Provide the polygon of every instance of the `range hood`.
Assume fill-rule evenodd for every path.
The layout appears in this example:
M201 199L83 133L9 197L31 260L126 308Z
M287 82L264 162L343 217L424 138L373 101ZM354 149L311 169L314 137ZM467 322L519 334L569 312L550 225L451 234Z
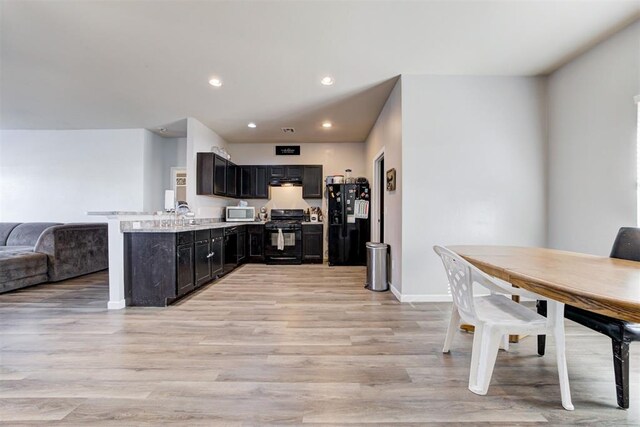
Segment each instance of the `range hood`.
M302 186L302 179L299 177L281 177L279 178L274 178L269 181L269 186L277 187L288 186Z

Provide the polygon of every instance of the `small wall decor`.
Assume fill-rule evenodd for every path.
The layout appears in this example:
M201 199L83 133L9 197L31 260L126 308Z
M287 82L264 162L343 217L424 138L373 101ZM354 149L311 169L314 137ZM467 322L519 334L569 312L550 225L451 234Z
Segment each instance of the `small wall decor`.
M290 146L276 146L276 155L300 155L300 147L299 145L293 146L294 145Z
M386 173L386 187L387 191L395 191L396 189L396 172L395 168L391 168L393 169L389 169Z

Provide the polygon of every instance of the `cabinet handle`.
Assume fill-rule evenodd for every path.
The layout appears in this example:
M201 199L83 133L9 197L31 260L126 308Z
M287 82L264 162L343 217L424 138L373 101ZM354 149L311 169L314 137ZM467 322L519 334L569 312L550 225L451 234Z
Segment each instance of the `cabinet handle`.
M210 258L214 256L215 254L215 252L213 252L209 253L206 257L206 258Z

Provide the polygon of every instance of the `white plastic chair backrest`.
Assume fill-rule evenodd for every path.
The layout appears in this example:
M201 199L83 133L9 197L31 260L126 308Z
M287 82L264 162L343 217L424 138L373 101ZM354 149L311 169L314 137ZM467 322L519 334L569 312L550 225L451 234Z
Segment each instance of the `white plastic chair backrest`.
M459 313L463 319L468 321L477 319L474 304L472 267L465 261L455 253L441 246L434 246L434 250L440 257L444 265L448 279L452 296Z

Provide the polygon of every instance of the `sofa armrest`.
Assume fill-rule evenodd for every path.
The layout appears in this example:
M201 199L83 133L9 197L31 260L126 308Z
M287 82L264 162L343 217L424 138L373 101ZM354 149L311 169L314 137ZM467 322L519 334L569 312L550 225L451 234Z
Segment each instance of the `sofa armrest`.
M37 242L34 251L46 254L48 259L48 275L49 281L54 282L90 273L108 268L108 228L106 223L78 223L54 226L47 229L42 233Z

